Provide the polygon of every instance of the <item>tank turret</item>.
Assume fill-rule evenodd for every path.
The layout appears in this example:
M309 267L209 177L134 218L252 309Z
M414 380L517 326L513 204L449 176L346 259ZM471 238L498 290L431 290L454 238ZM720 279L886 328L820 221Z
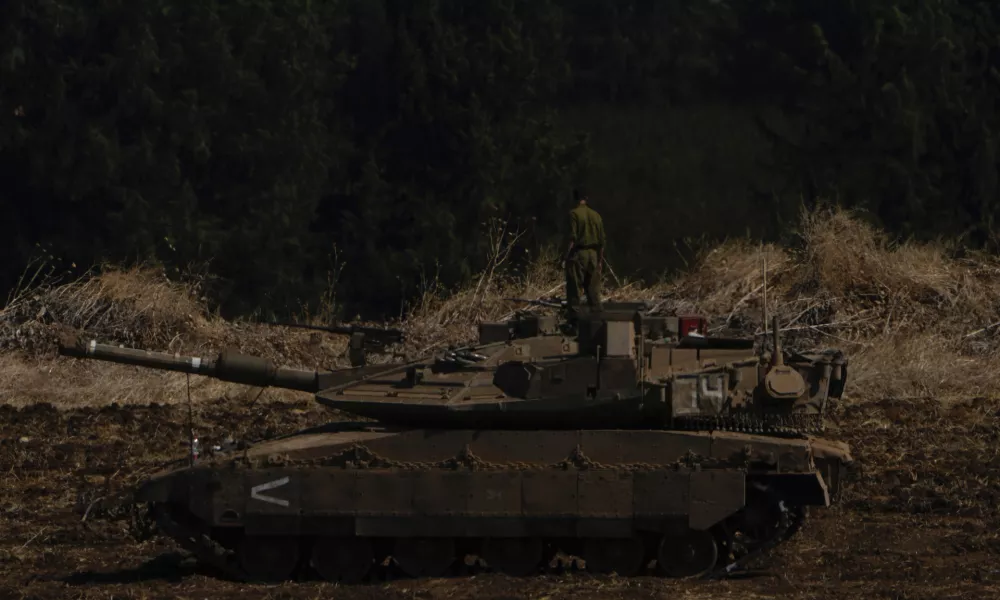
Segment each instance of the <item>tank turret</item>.
M480 345L381 372L379 376L319 390L317 401L333 408L403 426L538 428L585 428L594 427L728 430L791 435L821 431L827 402L840 397L846 380L846 358L838 350L808 355L783 352L778 339L769 362L755 352L753 339L707 337L703 316L649 316L640 305L621 304L579 319L575 337L559 333L556 316L528 315L480 328Z

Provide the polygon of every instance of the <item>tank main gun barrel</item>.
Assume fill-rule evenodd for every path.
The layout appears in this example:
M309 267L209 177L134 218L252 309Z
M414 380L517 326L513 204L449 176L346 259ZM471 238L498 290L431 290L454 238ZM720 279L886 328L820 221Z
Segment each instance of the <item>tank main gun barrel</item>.
M276 366L272 361L261 357L251 356L232 351L224 351L214 358L205 358L119 347L71 336L60 339L59 351L61 355L100 360L123 364L128 364L160 370L167 370L202 375L225 381L261 387L276 387L314 393L319 392L319 375L317 371Z

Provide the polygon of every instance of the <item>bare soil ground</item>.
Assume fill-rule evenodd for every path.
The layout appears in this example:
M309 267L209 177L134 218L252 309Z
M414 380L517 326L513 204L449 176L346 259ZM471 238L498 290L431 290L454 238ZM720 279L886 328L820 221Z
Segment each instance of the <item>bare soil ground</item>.
M893 245L849 215L836 213L805 215L800 243L783 248L767 246L769 313L779 315L788 342L800 347L836 345L850 352L848 397L831 415L828 436L850 443L858 466L837 506L815 512L794 539L773 551L753 574L726 581L673 581L650 577L627 579L598 577L571 570L523 580L479 572L432 580L389 579L347 588L311 581L271 586L235 583L195 565L166 540L135 541L123 519L100 508L99 500L186 451L187 379L182 375L56 357L52 341L64 327L83 330L103 341L161 350L204 353L232 345L291 364L318 367L343 365L345 341L245 323L227 323L208 312L190 288L146 271L114 272L80 282L34 287L9 302L0 315L0 598L645 598L1000 598L1000 407L996 328L1000 322L1000 262L939 246ZM609 280L612 297L649 299L669 310L707 312L716 330L759 335L761 274L756 244L735 241L708 254L684 276L653 288ZM205 445L232 438L264 439L341 417L311 403L308 396L190 378L196 428ZM512 309L503 296L541 296L558 291L558 277L543 265L513 281L498 276L504 253L499 248L490 269L467 289L427 296L400 325L410 336L405 351L415 353L448 341L469 338L477 320L502 317Z
M798 536L772 553L751 576L720 582L678 582L649 577L626 580L570 571L523 580L485 573L430 580L395 579L341 589L316 580L272 586L235 583L195 566L167 540L136 541L129 534L126 523L93 510L82 520L89 505L106 493L106 477L129 479L125 474L143 471L184 452L186 410L183 406L83 408L63 411L47 405L0 409L5 434L0 444L0 469L4 499L0 513L0 598L320 598L633 598L656 597L701 598L849 598L985 598L1000 595L1000 536L994 498L1000 495L1000 487L970 440L980 427L995 438L999 402L975 402L958 410L967 425L953 426L914 416L890 404L847 410L841 416L841 438L851 443L861 464L889 449L900 458L893 468L858 473L840 505L815 512ZM198 421L206 431L227 432L231 423L254 421L247 433L254 438L289 432L323 420L325 414L307 402L263 404L248 414L244 405L224 401L200 407Z

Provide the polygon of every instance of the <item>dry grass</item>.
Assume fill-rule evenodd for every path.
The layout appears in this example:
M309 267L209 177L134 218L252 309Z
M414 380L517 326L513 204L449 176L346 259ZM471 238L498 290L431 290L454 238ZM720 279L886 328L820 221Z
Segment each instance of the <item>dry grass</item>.
M219 335L221 323L211 317L192 289L178 282L169 280L161 271L146 267L136 267L126 270L107 268L98 276L86 277L64 285L54 285L44 281L34 288L22 290L0 311L0 349L40 350L43 345L38 341L50 341L42 331L41 326L53 323L87 331L101 338L132 346L145 347L166 347L181 336L194 334L208 338Z
M1000 261L988 255L960 256L946 244L894 243L851 213L836 209L803 213L796 243L787 247L737 240L722 244L703 255L686 273L653 286L618 280L606 271L606 297L613 299L644 299L666 312L701 312L710 316L714 331L762 336L762 259L767 263L768 313L779 317L787 342L799 346L841 346L851 354L851 395L857 402L869 398L934 398L945 403L989 394L1000 385L995 333L1000 325ZM318 368L346 366L346 338L245 322L229 323L213 314L194 290L146 267L126 270L107 269L99 275L62 285L42 285L20 292L0 313L0 349L8 350L0 378L0 402L23 404L50 397L71 405L115 402L172 401L186 394L183 375L143 372L112 365L86 366L53 358L55 336L61 326L82 330L104 342L182 353L213 353L227 346L272 358L282 363ZM487 269L470 284L455 291L433 287L409 309L407 317L398 324L409 338L401 352L413 357L444 346L474 341L478 321L506 319L525 305L505 300L512 297L537 298L563 295L562 278L553 253L540 257L524 273L511 273L506 261L519 236L494 223L489 231L493 243ZM238 386L196 382L202 397L237 393Z
M56 355L58 334L68 328L83 332L101 342L167 352L198 355L214 354L227 347L267 357L282 363L320 369L344 366L348 341L342 337L245 322L227 322L209 309L194 287L168 279L161 270L145 267L125 269L107 268L99 274L61 285L44 282L16 294L0 313L0 403L19 407L45 401L61 407L100 406L112 403L143 405L153 403L170 404L187 401L188 379L182 374L145 370L127 366L64 359ZM258 396L260 389L196 377L190 379L192 399L241 398ZM263 395L273 400L302 399L301 393L267 389Z

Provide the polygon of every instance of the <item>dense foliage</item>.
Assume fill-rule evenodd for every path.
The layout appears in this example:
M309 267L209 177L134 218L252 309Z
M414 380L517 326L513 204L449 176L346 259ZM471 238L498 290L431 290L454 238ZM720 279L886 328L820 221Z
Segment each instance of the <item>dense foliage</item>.
M1000 10L992 3L961 0L838 0L828 3L649 0L207 0L96 0L92 2L6 0L0 6L0 195L4 208L0 291L12 288L28 260L42 252L82 269L101 261L158 260L173 270L196 268L219 276L211 291L229 312L286 312L317 303L331 288L349 312L392 313L432 278L454 285L481 267L488 254L487 223L499 219L522 231L525 252L560 240L573 185L587 185L610 230L609 258L617 272L657 274L681 261L695 240L745 234L778 235L804 202L823 197L866 209L889 230L914 236L957 235L977 244L992 242L996 204Z

